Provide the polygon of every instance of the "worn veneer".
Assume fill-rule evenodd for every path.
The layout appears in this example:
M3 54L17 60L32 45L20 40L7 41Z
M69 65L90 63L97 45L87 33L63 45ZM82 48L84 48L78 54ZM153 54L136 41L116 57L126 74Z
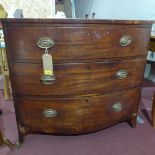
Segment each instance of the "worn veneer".
M141 85L143 78L144 68L146 61L146 57L152 24L152 22L146 21L130 21L108 20L50 19L4 19L2 20L6 44L7 54L9 62L10 77L13 91L13 95L20 140L22 142L25 134L32 133L70 134L80 134L94 132L110 126L122 121L128 120L134 127L136 124L136 117L140 99ZM41 76L43 75L42 62L41 58L44 51L37 46L37 43L40 38L45 36L50 38L54 41L54 45L49 51L53 58L53 62L55 81L54 83L47 85L40 80Z

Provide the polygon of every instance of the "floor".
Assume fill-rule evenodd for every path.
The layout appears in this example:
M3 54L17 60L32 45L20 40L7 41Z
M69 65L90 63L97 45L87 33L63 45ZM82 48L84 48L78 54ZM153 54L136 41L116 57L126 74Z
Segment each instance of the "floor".
M45 135L33 134L27 135L23 144L18 149L12 150L6 147L0 147L0 155L155 155L155 129L151 125L151 119L150 117L152 102L151 98L155 89L155 87L148 87L143 88L142 97L137 124L137 128L131 128L128 123L124 122L113 126L98 132L93 133L84 135L76 136L59 136ZM3 113L3 117L1 117L1 123L0 125L6 138L9 138L13 142L17 141L17 130L15 116L14 112L13 103L4 101L2 91L0 91L0 100L2 104Z

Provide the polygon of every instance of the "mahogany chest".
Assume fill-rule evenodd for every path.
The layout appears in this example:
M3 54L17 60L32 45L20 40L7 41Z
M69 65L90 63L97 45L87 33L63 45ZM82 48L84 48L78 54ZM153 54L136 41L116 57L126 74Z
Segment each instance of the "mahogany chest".
M126 120L135 126L141 91L141 87L148 48L152 23L147 21L129 21L107 20L53 19L2 19L7 52L13 96L20 141L22 142L24 136L28 133L72 134L80 134L94 132ZM47 52L53 57L53 66L54 78L44 77L42 57L45 51L46 46L50 47Z

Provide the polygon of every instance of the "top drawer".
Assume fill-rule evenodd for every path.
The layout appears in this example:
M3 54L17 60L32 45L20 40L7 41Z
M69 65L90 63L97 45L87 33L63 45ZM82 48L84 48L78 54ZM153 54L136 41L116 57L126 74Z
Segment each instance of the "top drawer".
M95 60L107 58L113 58L131 56L135 56L142 55L146 54L147 50L148 35L150 35L150 28L145 27L141 27L130 25L93 25L93 24L86 27L86 25L77 26L73 24L71 25L68 24L63 27L62 25L44 27L42 26L33 26L35 27L29 26L8 27L4 30L7 36L6 40L7 42L7 48L9 55L9 59L14 60L41 61L41 57L44 52L44 50L37 47L37 43L40 38L45 36L51 38L55 43L53 47L49 49L49 53L51 53L53 57L54 62L82 61L83 60ZM123 45L127 42L131 43L126 46ZM122 46L119 41L124 41ZM129 39L124 37L129 36Z

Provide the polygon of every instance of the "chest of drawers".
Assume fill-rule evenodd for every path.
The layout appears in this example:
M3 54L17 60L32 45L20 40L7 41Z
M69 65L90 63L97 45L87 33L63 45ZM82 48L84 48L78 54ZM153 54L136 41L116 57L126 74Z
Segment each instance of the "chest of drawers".
M24 136L28 133L72 134L79 134L88 133L102 129L123 121L128 120L134 127L136 124L136 119L140 97L141 85L143 78L144 69L150 36L151 28L151 22L145 21L122 21L100 20L89 20L67 19L63 20L51 19L6 19L2 20L6 44L13 95L20 141L22 142ZM49 49L49 53L53 58L53 67L55 79L54 83L46 84L40 80L43 74L42 55L45 51L37 46L39 38L47 38L54 41L54 46ZM43 44L48 44L48 39Z

